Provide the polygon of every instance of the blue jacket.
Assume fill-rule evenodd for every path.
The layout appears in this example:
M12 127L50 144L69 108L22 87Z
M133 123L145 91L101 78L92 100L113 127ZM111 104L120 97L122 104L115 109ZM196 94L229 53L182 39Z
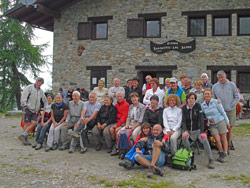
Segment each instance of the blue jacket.
M181 97L183 92L184 92L184 90L178 86L177 85L178 89L176 93L173 92L172 88L169 89L167 94L170 95L170 94L174 94L178 96L180 100L182 106L182 101Z
M206 101L204 101L201 105L202 110L205 114L207 118L208 119L213 118L214 120L214 124L216 124L223 120L225 120L226 124L229 124L229 120L226 114L226 113L223 108L222 104L218 104L217 100L212 98L209 103L209 107L206 103Z

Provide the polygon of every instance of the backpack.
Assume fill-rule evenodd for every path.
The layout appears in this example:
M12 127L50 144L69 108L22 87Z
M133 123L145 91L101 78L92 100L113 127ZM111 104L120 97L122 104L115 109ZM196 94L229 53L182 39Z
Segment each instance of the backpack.
M188 150L185 148L181 148L176 152L172 158L172 160L170 166L173 168L183 170L187 170L191 171L192 169L196 170L196 165L194 165L194 152L192 150Z
M131 144L129 141L129 139L127 135L125 134L120 134L118 145L119 153L119 158L123 159L128 151L130 150L132 145Z

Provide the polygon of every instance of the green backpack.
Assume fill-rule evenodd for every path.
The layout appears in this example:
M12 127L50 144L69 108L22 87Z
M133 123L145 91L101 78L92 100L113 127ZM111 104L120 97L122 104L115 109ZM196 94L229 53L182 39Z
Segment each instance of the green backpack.
M172 158L171 164L170 165L171 167L176 169L187 170L191 171L192 169L196 170L196 165L194 165L194 152L192 150L188 150L184 148L181 148L176 152Z

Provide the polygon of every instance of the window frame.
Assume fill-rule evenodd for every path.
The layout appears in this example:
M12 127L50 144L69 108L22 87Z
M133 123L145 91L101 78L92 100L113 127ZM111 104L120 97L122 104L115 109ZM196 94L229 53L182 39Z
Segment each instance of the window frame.
M107 40L108 38L108 21L106 22L92 22L92 30L91 34L92 36L92 40ZM107 24L106 33L106 37L104 38L97 38L97 31L96 27L97 29L97 24Z
M245 17L249 17L250 19L250 14L237 14L237 36L250 36L250 32L249 34L240 34L240 18Z
M250 88L246 90L242 89L240 86L240 75L241 73L250 74L250 71L244 70L237 70L236 72L236 76L237 80L236 78L236 84L239 89L240 87L241 92L244 93L250 93Z
M232 36L232 17L231 13L230 15L224 14L226 15L212 15L212 36ZM228 34L215 34L215 19L217 18L228 18L229 20Z
M205 16L188 16L187 27L187 32L188 30L187 35L189 37L206 37L207 35L207 15L203 15ZM191 19L204 19L204 35L191 35Z
M145 19L144 30L144 38L161 38L161 25L162 21L161 23L161 18L162 17L158 18ZM147 22L150 21L159 21L159 36L147 36Z

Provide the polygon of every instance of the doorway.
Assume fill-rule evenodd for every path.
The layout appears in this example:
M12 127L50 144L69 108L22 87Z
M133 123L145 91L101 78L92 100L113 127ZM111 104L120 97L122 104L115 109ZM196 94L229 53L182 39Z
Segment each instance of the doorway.
M148 75L150 75L153 77L151 78L156 78L158 79L160 84L160 88L163 88L165 84L165 79L167 78L171 78L172 76L172 71L177 69L177 66L173 66L175 65L171 66L137 66L135 67L138 72L137 73L138 76L140 80L140 82L139 84L141 88L145 82L146 83L145 77Z

